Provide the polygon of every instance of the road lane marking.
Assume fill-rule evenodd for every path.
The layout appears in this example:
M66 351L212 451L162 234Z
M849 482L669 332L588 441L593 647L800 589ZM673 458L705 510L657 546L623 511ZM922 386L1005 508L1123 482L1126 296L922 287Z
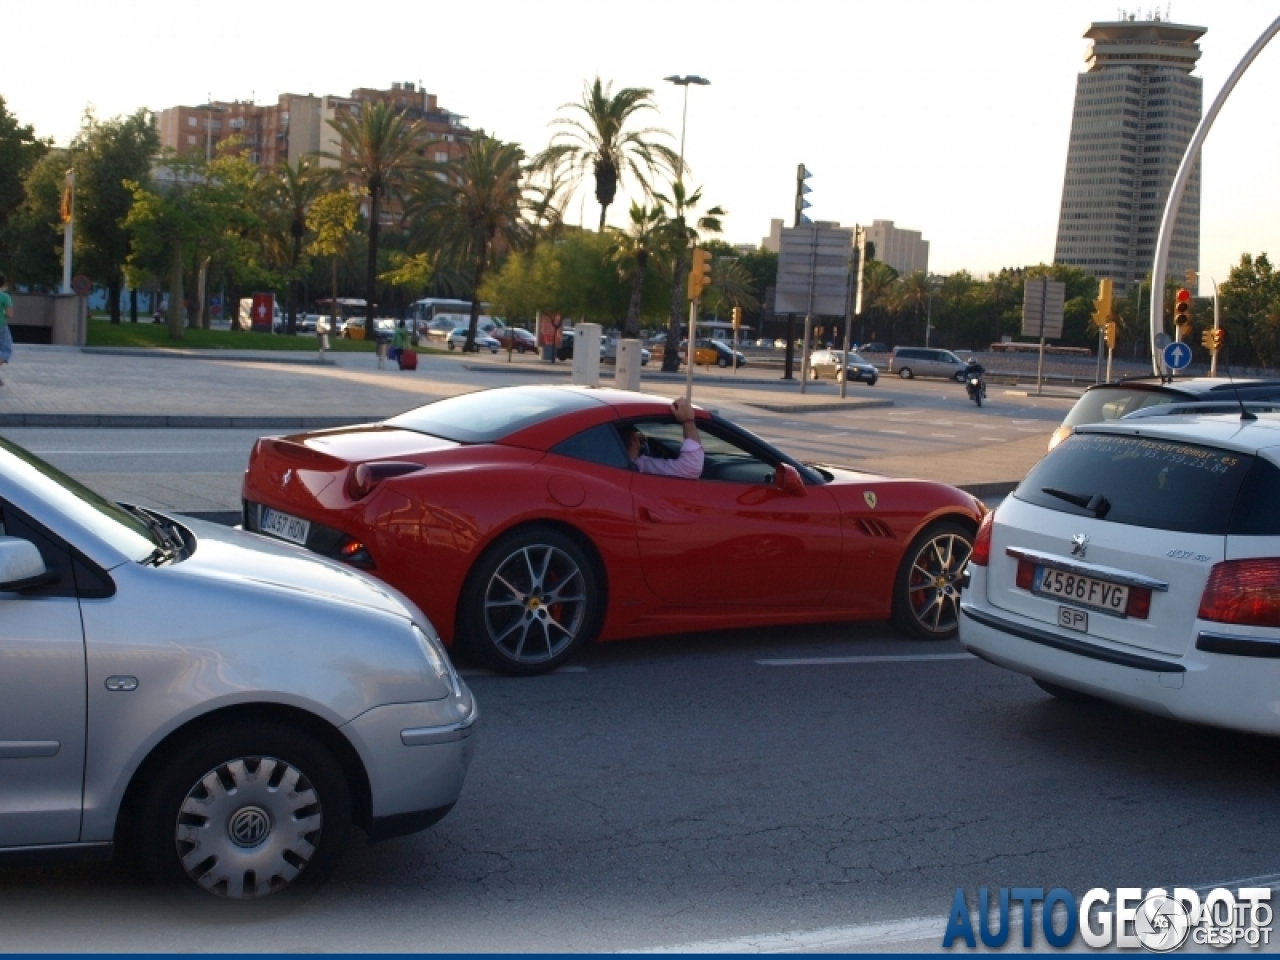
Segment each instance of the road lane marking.
M970 660L978 659L971 653L950 653L944 654L862 656L795 658L777 658L759 659L755 661L758 665L771 666L806 666L912 662Z
M933 433L929 434L930 437L941 438L945 438L950 439L958 437L953 431L949 433Z
M978 438L980 442L992 441L997 442L1001 442L1006 438L1000 437L985 436Z
M869 923L807 931L796 931L700 942L635 951L641 953L798 953L802 952L833 951L845 952L861 947L921 940L935 940L940 944L946 928L946 919L935 916L926 918L911 918L896 921Z
M876 432L883 434L900 435L904 436L908 434L906 431L883 429L880 429Z

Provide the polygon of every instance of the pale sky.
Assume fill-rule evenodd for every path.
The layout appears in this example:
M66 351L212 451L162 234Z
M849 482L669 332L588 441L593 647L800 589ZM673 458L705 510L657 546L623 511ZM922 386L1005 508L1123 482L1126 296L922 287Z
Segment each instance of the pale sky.
M548 121L597 74L616 85L654 87L662 112L653 120L671 131L678 149L681 92L661 78L674 73L705 75L713 85L690 89L686 156L708 202L727 208L725 239L758 243L773 216L790 221L796 164L814 170L811 217L850 224L882 218L925 233L934 272L987 271L1052 259L1076 76L1084 67L1084 32L1093 20L1116 20L1121 7L1111 0L971 0L967 2L692 3L654 0L638 5L552 0L539 3L384 0L364 6L315 0L194 4L160 0L115 0L58 11L35 4L6 4L0 91L20 120L65 144L88 103L102 116L216 99L274 100L282 92L347 95L356 86L387 88L392 81L419 82L472 125L536 151L549 140ZM1201 272L1222 282L1242 251L1280 253L1279 127L1274 123L1280 72L1280 39L1261 54L1225 106L1205 144L1201 217ZM1172 0L1169 20L1207 27L1197 74L1204 79L1206 110L1234 66L1280 10L1261 0ZM569 220L595 225L599 211L589 187L584 202L571 204ZM624 223L627 201L619 198L609 222Z

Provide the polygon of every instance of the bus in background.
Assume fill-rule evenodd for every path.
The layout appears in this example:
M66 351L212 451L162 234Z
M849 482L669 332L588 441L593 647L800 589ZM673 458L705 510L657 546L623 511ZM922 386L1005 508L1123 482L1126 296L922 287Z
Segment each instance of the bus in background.
M442 346L454 328L468 326L470 322L471 301L437 298L427 298L415 302L411 307L410 324L419 344L426 344L432 339ZM492 316L487 313L489 305L482 303L477 332L499 338L506 325L502 318Z

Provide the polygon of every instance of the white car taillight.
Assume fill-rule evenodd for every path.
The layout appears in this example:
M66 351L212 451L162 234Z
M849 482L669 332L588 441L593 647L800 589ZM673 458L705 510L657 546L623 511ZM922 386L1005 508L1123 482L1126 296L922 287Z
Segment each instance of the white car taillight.
M1198 615L1200 619L1245 626L1280 627L1280 558L1255 558L1220 562L1213 567L1201 599Z

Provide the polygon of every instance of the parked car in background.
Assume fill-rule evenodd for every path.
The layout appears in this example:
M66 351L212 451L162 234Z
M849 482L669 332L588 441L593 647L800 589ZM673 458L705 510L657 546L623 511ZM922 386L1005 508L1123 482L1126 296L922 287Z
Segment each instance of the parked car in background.
M730 367L734 365L734 358L737 358L736 366L741 367L747 365L747 358L740 352L733 350L732 346L724 341L706 338L699 338L696 342L694 356L695 364L705 366ZM682 363L686 361L687 351L687 339L680 344L680 358Z
M855 347L858 353L863 355L880 354L887 354L891 352L885 343L872 341Z
M828 349L816 351L811 354L809 362L809 377L814 380L832 378L839 382L847 378L853 381L864 382L871 386L877 382L880 372L858 354L851 353L845 358L842 351Z
M560 330L561 341L556 350L556 356L558 360L570 360L574 355L575 331L571 328ZM599 346L600 356L602 360L606 357L607 348L606 341L602 338Z
M404 596L355 568L283 541L306 540L310 527L290 516L260 511L254 524L275 538L108 501L20 447L0 438L0 664L0 862L59 863L110 858L125 839L150 880L193 887L225 899L261 898L325 879L336 867L353 823L375 840L421 830L443 817L458 800L471 754L477 711L471 694L448 660L432 623Z
M942 639L955 635L960 578L983 507L974 497L945 484L881 477L834 466L802 464L727 420L699 410L696 423L706 455L699 478L686 479L636 472L618 427L636 427L648 457L677 457L685 435L668 398L611 389L538 385L478 391L434 402L380 423L257 441L242 485L247 528L256 530L264 510L295 543L366 568L421 605L449 643L459 642L500 672L530 674L556 669L592 637L608 640L684 631L893 617L915 639ZM307 481L285 482L296 464L305 464ZM767 546L770 576L760 579L761 545Z
M910 379L917 376L930 377L940 377L959 381L963 379L969 363L950 351L930 348L895 347L890 358L889 371L897 374L904 379Z
M1049 443L1050 450L1072 433L1073 428L1087 424L1121 419L1134 411L1150 407L1197 401L1222 403L1221 413L1242 401L1280 401L1280 379L1245 378L1240 379L1199 377L1180 379L1164 384L1156 377L1142 377L1095 385L1086 390L1051 436Z
M462 349L466 343L469 327L461 326L453 329L445 340L448 350ZM478 333L474 342L477 350L488 350L492 353L497 353L501 348L499 341L489 336Z
M1270 735L1280 735L1276 696L1280 675L1280 412L1177 415L1178 405L1139 410L1127 419L1081 425L1033 468L1019 487L984 521L973 550L968 587L962 592L960 638L966 647L988 661L1028 675L1047 692L1065 699L1099 698L1165 716ZM1112 721L1111 731L1123 740L1124 732Z
M513 350L519 353L534 352L538 350L537 338L529 331L523 328L513 327L506 327L495 337L503 350Z

